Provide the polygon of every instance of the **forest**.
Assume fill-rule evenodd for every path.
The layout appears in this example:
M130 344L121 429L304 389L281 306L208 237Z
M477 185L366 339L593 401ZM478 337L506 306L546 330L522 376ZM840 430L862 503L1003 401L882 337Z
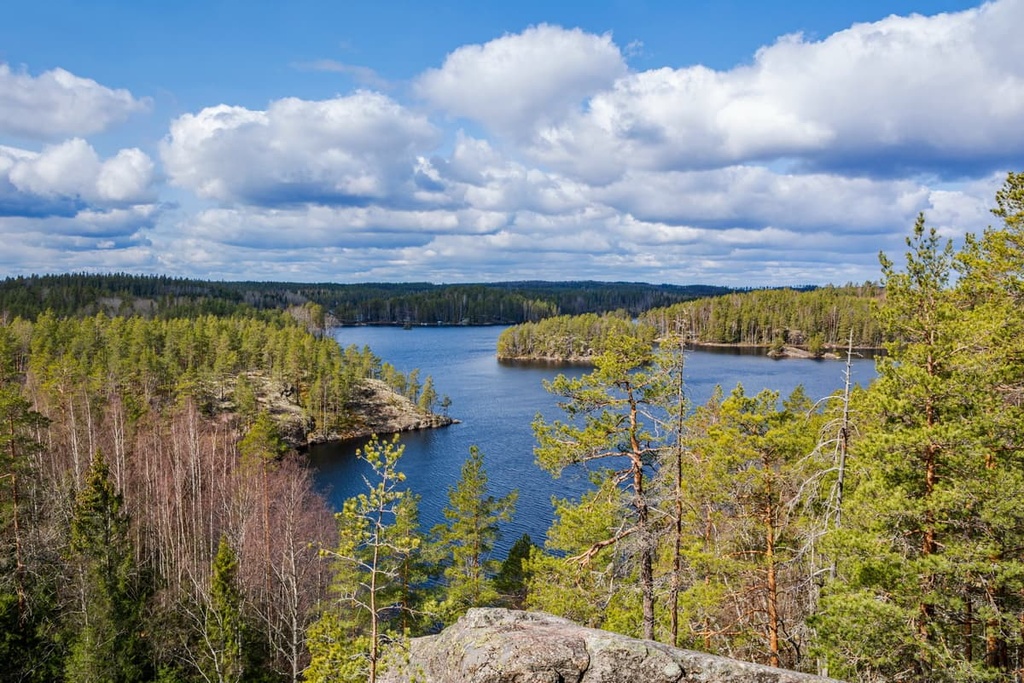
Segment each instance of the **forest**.
M877 359L878 380L814 403L799 389L788 396L724 386L701 406L686 402L686 326L676 326L661 338L614 331L629 315L607 316L590 373L547 383L565 415L533 422L537 464L554 476L586 462L594 473L592 489L580 498L554 500L555 520L544 539L520 538L502 561L491 553L503 524L515 514L516 493L495 497L487 490L486 455L474 447L449 491L442 524L421 530L416 497L407 491L397 439L372 439L359 453L372 470L363 490L332 515L314 488L301 456L287 448L268 398L292 392L310 429L335 429L347 420L346 393L360 378L384 376L386 367L367 349L341 349L317 332L315 302L296 314L268 311L191 319L109 315L5 317L0 325L0 654L4 681L375 681L411 636L435 632L473 606L497 605L542 610L588 625L671 644L856 681L1004 681L1024 675L1024 463L1020 432L1024 385L1024 174L1011 173L995 197L995 226L955 247L919 216L902 257L881 255L883 296L864 290L885 354ZM862 335L859 309L836 315L836 346ZM419 381L404 379L407 396L423 400ZM837 289L822 296L842 309L847 294ZM805 334L826 332L786 323Z
M624 335L634 336L653 344L657 330L653 325L635 324L625 311L617 311L600 315L588 314L569 316L558 316L512 326L502 331L497 341L497 355L499 359L541 359L565 361L589 361L606 350L613 340Z
M143 276L124 274L67 274L5 278L0 284L0 315L33 319L45 310L60 316L87 316L102 312L110 315L182 318L204 315L242 315L314 305L324 313L328 324L459 325L514 324L553 316L628 310L633 316L655 307L731 291L723 287L700 285L684 286L594 282L514 282L455 285L436 285L427 283L315 284L260 282L212 282L162 276Z
M648 340L676 335L690 345L735 345L765 347L771 354L780 355L786 347L799 347L812 357L839 352L851 345L858 349L881 350L885 338L875 311L885 292L877 284L796 289L780 288L727 293L645 310L633 321L630 313L622 310L596 314L557 316L510 326L499 337L497 351L499 358L588 361L603 352L608 339L620 334L632 334Z
M699 344L734 344L770 347L777 344L803 346L815 353L825 349L843 349L851 342L857 348L881 348L884 338L880 323L874 314L875 306L884 295L884 288L872 283L859 285L831 286L798 290L785 288L757 290L714 297L704 297L696 300L648 310L640 316L643 321L656 326L660 334L674 333L683 335L689 342Z

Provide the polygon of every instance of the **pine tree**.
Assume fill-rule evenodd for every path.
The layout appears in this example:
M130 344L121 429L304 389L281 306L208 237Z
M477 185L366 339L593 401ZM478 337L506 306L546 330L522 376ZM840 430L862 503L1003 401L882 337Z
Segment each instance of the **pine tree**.
M423 412L428 413L433 411L434 406L438 399L438 396L432 378L429 374L425 379L424 384L417 403L419 409Z
M210 589L209 605L206 611L206 629L203 635L206 652L207 671L203 674L207 679L225 683L243 680L245 676L244 627L242 612L242 597L238 583L238 562L235 552L226 538L222 536L213 562Z
M519 493L514 490L498 499L488 494L488 479L484 469L483 454L476 446L472 446L468 457L461 470L461 476L455 487L450 487L448 493L449 504L442 511L448 523L435 527L434 532L448 556L445 572L447 587L443 608L446 623L451 623L470 607L494 605L500 597L490 579L496 570L496 564L489 556L499 536L499 523L511 520Z
M494 579L494 586L501 598L503 604L514 609L522 609L525 603L530 575L527 564L531 553L536 547L528 533L524 533L510 548L506 557L502 562L498 572Z
M59 651L48 634L47 623L53 620L55 605L52 596L56 573L53 568L33 559L49 550L35 547L31 539L35 517L30 493L37 476L31 463L33 456L42 451L34 432L48 424L44 417L31 409L29 402L22 397L16 384L7 383L14 371L5 377L4 366L15 354L0 356L0 635L0 662L4 663L2 676L10 680L44 680L56 674L53 669L60 661L52 654ZM0 348L6 329L0 326Z
M628 560L629 551L624 544L605 543L622 525L622 509L626 502L611 470L603 472L603 479L595 480L595 488L583 494L579 500L554 499L554 521L547 532L544 548L546 552L534 547L524 565L524 573L528 576L526 608L559 615L586 626L634 634L639 633L640 623L634 588L637 572ZM585 565L578 562L581 557L587 557Z
M955 259L952 248L918 218L902 272L883 256L887 295L880 317L890 339L887 357L878 361L879 377L867 394L867 415L872 421L851 450L855 487L844 512L844 529L834 535L839 557L836 581L827 587L816 622L821 650L832 674L863 680L901 675L952 681L991 680L1007 675L1017 666L1024 585L1024 513L1024 472L1019 439L1021 370L1018 331L1022 329L1019 307L1012 304L1022 261L1005 248L1015 228L1010 211L1003 210L1007 220L1006 233L991 229L981 240L967 239L967 250ZM951 283L954 264L963 272L955 287Z
M650 342L631 336L617 336L606 340L606 351L595 359L595 371L578 378L557 377L545 387L561 399L559 405L571 420L549 422L538 417L533 426L538 444L534 450L539 464L557 477L568 465L587 463L623 463L613 476L625 485L630 500L621 510L622 523L611 527L604 538L597 539L576 558L583 570L603 548L629 540L633 543L642 608L640 636L649 639L655 638L655 590L654 573L655 543L648 488L651 469L664 439L654 434L655 420L650 413L664 408L664 397L671 387L662 372L645 370L655 356Z
M148 595L147 587L136 561L129 531L129 518L123 507L123 498L114 488L102 453L97 452L92 461L84 485L77 498L71 523L70 561L78 571L77 590L80 612L69 612L70 621L66 626L71 642L65 673L66 681L83 683L99 681L118 683L146 680L150 673L150 658L143 632L144 609Z
M409 492L402 487L405 477L396 467L403 451L396 436L391 442L380 442L375 436L358 454L373 470L372 478L366 478L368 491L346 501L342 511L336 515L339 528L339 545L324 555L333 559L334 577L331 588L335 600L310 630L308 640L312 660L306 674L307 681L376 681L382 658L382 642L393 626L394 605L401 600L406 587L404 581L410 557L420 550L421 540L418 534L412 532L408 517L415 514L415 506L408 503Z

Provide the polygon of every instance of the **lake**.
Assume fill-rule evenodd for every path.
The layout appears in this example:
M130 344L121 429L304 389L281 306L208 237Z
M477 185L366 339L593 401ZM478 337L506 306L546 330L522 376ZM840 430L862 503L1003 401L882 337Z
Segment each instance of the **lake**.
M496 359L496 341L504 327L368 327L338 327L331 331L341 347L368 345L377 356L404 372L419 368L421 381L431 374L439 395L451 397L450 415L461 422L446 428L407 433L400 437L405 450L399 465L411 490L421 495L420 512L423 529L443 521L442 509L447 503L447 488L455 484L472 444L482 450L491 494L499 497L514 488L520 490L515 519L505 526L495 557L503 557L509 545L524 532L541 544L552 519L552 496L577 498L588 486L587 472L580 467L565 471L560 479L554 479L534 463L531 423L538 412L549 420L564 417L542 382L561 373L575 377L590 371L590 367L500 362ZM684 378L691 403L704 403L718 384L728 393L739 382L750 396L767 387L786 395L801 383L813 401L842 389L845 363L837 360L771 359L750 350L725 349L712 351L687 351ZM366 489L361 477L366 468L354 455L360 443L320 445L311 449L310 458L318 484L336 510L345 499ZM865 385L876 376L872 359L855 359L852 369L853 382Z

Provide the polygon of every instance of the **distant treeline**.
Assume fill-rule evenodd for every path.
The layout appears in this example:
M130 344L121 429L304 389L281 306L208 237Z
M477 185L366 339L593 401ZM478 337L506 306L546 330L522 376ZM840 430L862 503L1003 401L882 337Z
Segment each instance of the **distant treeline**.
M689 342L713 344L735 344L765 346L788 344L818 349L847 345L852 332L854 346L880 348L884 340L882 330L875 314L875 307L885 292L879 285L866 283L862 285L830 286L808 290L778 289L758 290L690 301L648 311L641 319L657 327L661 335L672 332L681 333Z
M538 281L447 285L424 283L315 284L260 282L215 282L160 276L119 274L63 274L7 278L0 283L0 315L33 319L48 309L59 317L91 315L100 312L115 315L138 315L168 319L204 315L256 315L259 311L282 310L311 303L323 307L329 323L351 324L444 325L514 324L556 316L624 310L635 316L652 308L668 306L683 301L730 292L729 288L699 285L683 286L636 283L572 282L555 283Z
M686 343L751 345L780 348L785 345L799 346L816 355L847 345L852 333L853 345L862 348L881 348L884 338L874 308L883 295L882 287L868 283L863 285L830 286L814 289L771 289L728 293L646 310L633 320L625 310L599 316L594 314L557 316L534 323L528 322L510 327L498 338L498 357L573 360L587 359L603 352L605 339L626 333L646 340L678 333Z

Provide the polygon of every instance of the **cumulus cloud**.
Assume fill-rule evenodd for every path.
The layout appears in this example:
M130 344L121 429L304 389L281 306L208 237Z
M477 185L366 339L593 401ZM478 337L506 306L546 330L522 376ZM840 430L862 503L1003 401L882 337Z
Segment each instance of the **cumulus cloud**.
M331 204L361 204L386 201L405 195L413 182L417 154L431 149L438 142L438 132L424 116L413 113L383 94L361 91L349 96L320 101L309 101L291 98L274 101L264 112L223 105L184 115L172 122L170 133L161 146L161 157L173 184L192 190L201 197L227 202L242 202L260 205L283 205L308 202Z
M972 173L1007 165L1024 154L1024 138L1020 124L1024 114L1024 58L1019 37L1006 27L1024 25L1024 1L1004 0L967 11L930 16L889 17L878 22L858 24L816 42L794 34L758 51L752 63L727 71L714 71L701 66L630 73L591 97L587 109L535 130L530 151L534 159L593 182L609 182L631 168L651 170L695 169L788 158L810 168L857 169L889 175L922 169Z
M0 145L0 240L4 245L0 262L8 272L45 272L102 268L101 263L119 271L146 262L147 243L143 233L155 227L162 212L154 188L154 165L147 155L135 148L121 150L112 157L103 160L85 140L75 138L36 152ZM108 254L130 250L131 256Z
M48 146L38 153L0 145L0 212L11 213L10 209L4 211L2 207L8 202L37 199L43 202L106 206L129 204L150 203L155 197L152 185L154 178L154 164L146 154L136 148L121 150L111 159L101 160L92 146L82 139L75 138L56 145Z
M270 209L258 207L219 208L202 211L181 228L182 232L193 238L219 241L229 245L277 249L333 247L337 248L417 246L425 244L438 235L453 234L486 234L496 231L507 222L505 214L474 209L452 210L392 210L379 207L340 207L317 205Z
M54 140L70 136L79 136L97 133L125 120L132 114L149 110L149 99L137 99L128 90L108 88L90 79L80 77L60 68L47 71L35 77L23 71L15 71L7 64L0 64L0 133L42 140Z
M929 192L926 186L910 180L878 180L821 173L795 174L774 172L761 166L733 166L713 170L656 172L631 170L613 184L593 189L593 197L622 212L643 220L706 227L750 227L768 225L783 225L800 232L813 231L826 227L846 232L871 233L910 222L918 212L929 208Z
M693 66L631 72L611 36L544 25L455 50L412 83L417 102L363 90L319 101L283 98L261 110L221 104L175 118L159 149L166 179L189 196L181 213L166 212L155 203L156 168L146 153L132 147L105 158L78 136L36 152L0 146L0 232L28 259L56 246L84 256L94 248L101 263L136 260L139 268L220 278L461 281L582 278L747 285L861 281L878 277L877 251L898 254L918 212L953 239L986 227L992 195L1024 150L1024 46L1013 30L1024 23L1024 0L999 0L965 12L881 19L816 40L791 34L751 54L749 63L725 71ZM295 65L369 79L374 73L334 61Z
M416 91L427 101L453 115L477 120L495 130L514 135L518 135L546 122L559 120L576 110L587 97L612 85L616 78L626 73L626 66L621 53L609 34L598 36L581 31L543 24L516 34L506 35L482 45L465 45L449 54L440 68L428 70L416 82Z

